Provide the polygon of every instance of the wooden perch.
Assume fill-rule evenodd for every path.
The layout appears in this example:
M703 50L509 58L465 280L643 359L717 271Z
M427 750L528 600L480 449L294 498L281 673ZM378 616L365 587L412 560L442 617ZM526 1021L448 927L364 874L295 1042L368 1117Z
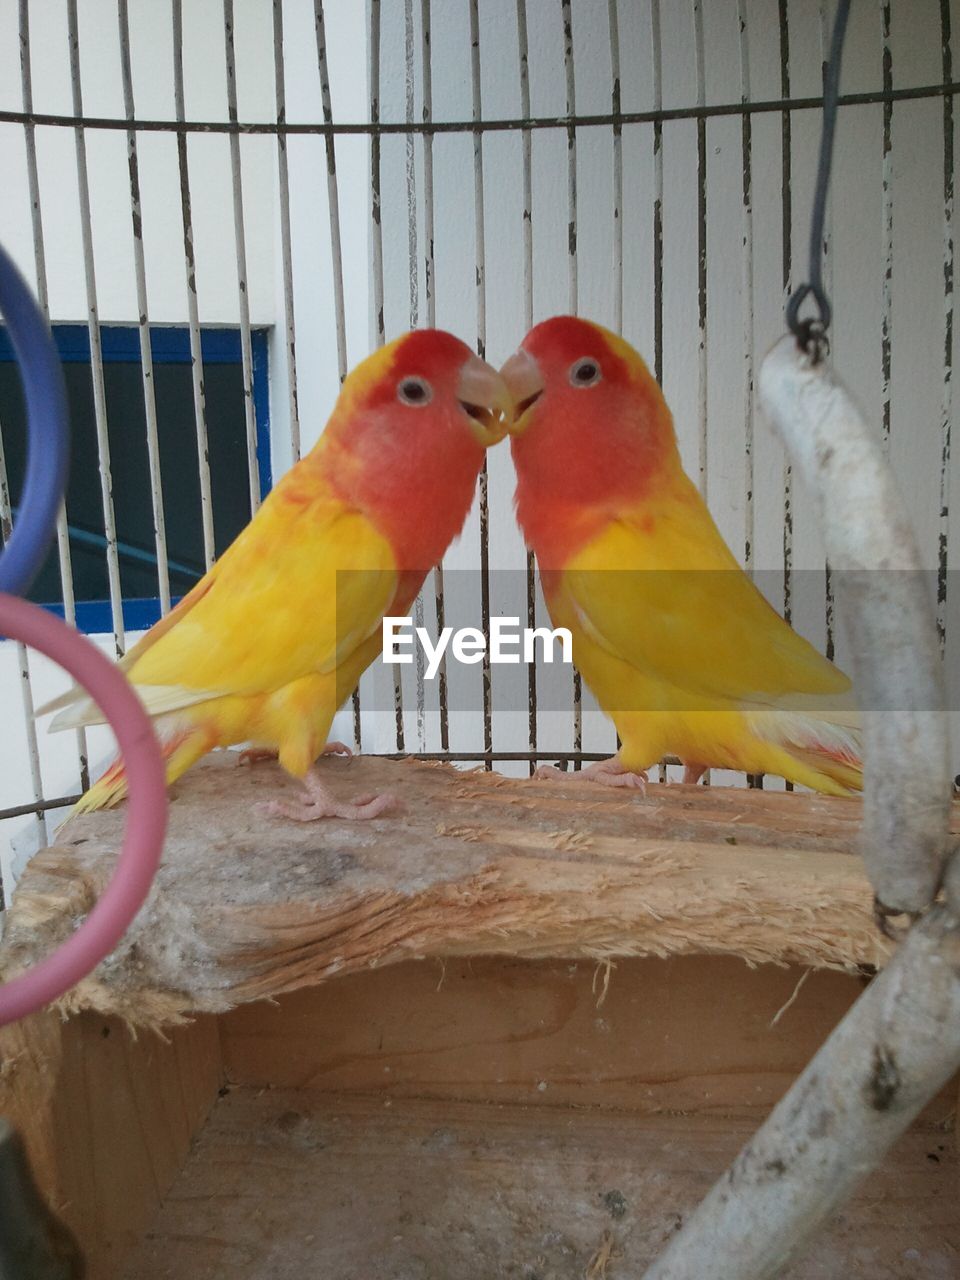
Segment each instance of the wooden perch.
M307 986L338 974L410 958L481 954L608 959L630 955L733 954L747 961L843 968L882 964L889 950L871 919L872 894L858 856L860 801L736 789L650 785L647 797L583 783L521 781L412 760L326 759L320 765L339 796L391 789L403 799L403 812L366 823L319 822L307 825L257 815L254 803L292 783L273 764L239 768L236 755L223 752L196 768L175 788L163 867L146 906L117 951L61 1002L66 1012L89 1008L154 1027ZM124 809L73 818L27 868L14 897L0 949L0 968L9 974L48 952L77 925L112 872L125 818Z

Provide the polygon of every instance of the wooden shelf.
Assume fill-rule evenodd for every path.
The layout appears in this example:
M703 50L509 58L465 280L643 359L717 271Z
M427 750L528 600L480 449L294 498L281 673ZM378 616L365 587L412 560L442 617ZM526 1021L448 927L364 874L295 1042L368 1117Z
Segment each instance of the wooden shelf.
M651 785L646 796L584 783L523 781L416 761L325 759L320 765L342 797L390 789L403 800L402 812L367 823L322 822L304 825L258 815L255 802L297 786L272 764L240 767L235 754L221 752L191 772L175 787L163 867L146 908L113 956L62 1001L62 1010L118 1014L133 1024L157 1026L287 992L342 974L412 958L496 954L525 958L606 959L703 953L824 969L880 965L888 951L871 918L872 897L857 852L860 801L736 789ZM54 846L32 859L15 894L0 951L0 966L9 973L51 950L89 909L112 871L125 819L123 809L72 819Z
M276 1090L234 1089L218 1102L151 1226L122 1271L123 1280L224 1280L298 1280L307 1276L336 1276L346 1280L431 1280L454 1276L475 1280L501 1276L604 1280L641 1275L753 1131L749 1123L702 1117L640 1117L623 1113L411 1100L400 1102ZM956 1212L956 1158L951 1138L934 1129L912 1131L819 1236L801 1261L789 1270L790 1280L913 1280L954 1275L960 1262L960 1232Z

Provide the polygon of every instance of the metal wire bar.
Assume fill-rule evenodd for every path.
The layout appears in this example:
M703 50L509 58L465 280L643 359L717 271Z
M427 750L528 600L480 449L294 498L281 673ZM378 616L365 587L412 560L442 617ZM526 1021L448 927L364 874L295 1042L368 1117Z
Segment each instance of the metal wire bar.
M620 60L619 37L618 0L608 0L608 27L611 68L611 109L614 120L612 138L613 162L613 259L614 315L614 329L621 334L623 329L623 233L622 210L623 183L622 160L622 126L619 120L621 108Z
M433 145L433 134L425 133L423 137L424 236L424 292L427 315L427 325L432 328L436 326L434 230ZM420 0L421 34L422 121L426 124L432 120L432 82L431 37L432 25L431 0Z
M474 182L477 351L483 359L486 354L486 287L483 156L482 133L478 127L482 119L481 76L478 0L470 0L469 13L471 48L471 78L472 118L475 128L473 136ZM481 574L481 627L485 637L490 635L489 514L488 483L488 465L485 457L480 474L479 483L480 562ZM492 691L489 649L489 644L484 649L481 667L484 753L492 752Z
M785 304L792 293L792 202L791 189L792 167L792 122L790 110L784 109L781 115L781 217L782 239L782 284ZM792 620L792 570L793 548L792 467L788 457L784 462L783 477L784 511L783 518L782 551L784 581L783 588L783 616L789 624ZM784 100L789 98L790 89L788 0L778 0L779 22L781 95Z
M523 130L521 137L522 186L522 231L524 331L529 332L533 325L533 301L534 279L533 265L532 182L532 136L530 130ZM517 0L517 34L520 100L521 116L528 117L530 112L529 62L526 0ZM538 743L538 694L536 664L530 663L527 673L528 709L528 744L531 751L535 751ZM526 557L526 619L528 628L536 627L536 564L534 554L528 550ZM531 760L529 771L532 777L536 764Z
M825 560L824 601L825 643L825 655L832 662L835 656L835 597L831 566ZM823 244L823 285L828 296L832 296L833 289L832 252L832 206L828 203L824 211ZM819 8L822 81L826 95L828 63L831 38L831 27L829 7L825 0L820 0ZM834 360L836 356L836 333L833 337Z
M781 216L782 238L782 283L785 307L789 302L792 291L792 115L788 109L781 113ZM788 624L792 624L793 506L792 464L787 456L784 461L782 482L784 504L782 542L783 580L783 615ZM781 96L785 100L790 97L790 74L789 17L788 0L778 0L779 22ZM784 788L792 792L793 784L788 780Z
M663 248L663 201L664 189L663 166L662 69L662 49L660 0L651 0L650 10L653 111L653 203L652 218L653 262L652 266L653 284L654 374L658 385L663 386L663 281L662 270ZM659 782L667 782L667 766L661 761L658 770Z
M35 815L39 816L53 809L74 804L83 796L83 790L72 794L51 799L38 798L34 803L8 807L0 810L0 821L26 816Z
M753 193L752 188L752 117L745 113L741 120L742 198L741 312L743 329L744 391L744 443L745 465L744 488L744 568L751 577L753 572L755 525L754 498L754 456L755 434L754 405L755 376L754 323ZM739 31L739 58L742 101L748 101L750 96L750 66L746 0L737 0L737 15ZM749 789L763 789L763 774L748 774L746 780Z
M277 140L278 184L284 316L288 387L289 425L292 456L295 463L301 455L296 346L288 163L286 134L278 129ZM273 0L273 30L276 115L278 126L286 121L283 13L283 0Z
M742 203L741 308L743 331L744 419L744 486L745 490L744 513L744 567L752 575L754 556L755 521L754 504L754 339L753 294L754 285L752 163L752 121L750 115L743 115L741 123L742 176ZM750 71L746 0L738 0L737 9L739 32L739 58L742 101L748 101L750 96Z
M707 424L708 398L707 367L707 244L706 149L706 117L698 116L696 121L697 137L697 224L698 270L698 466L699 488L705 501L708 495L708 447ZM705 59L702 0L693 0L693 12L697 99L698 107L705 105Z
M83 251L94 410L98 448L101 495L105 529L107 570L115 650L119 658L124 652L125 640L115 514L113 504L110 454L92 232L92 224L84 128L79 124L75 130L75 144ZM77 0L68 0L68 26L73 108L78 119L83 116L77 8Z
M893 102L884 102L883 107L882 173L881 191L882 253L883 265L881 279L881 409L882 415L881 438L884 449L888 455L891 420L891 352L893 240L892 173L893 163L891 134ZM892 88L892 55L890 35L891 6L888 0L880 0L881 24L881 48L884 89Z
M25 130L25 145L37 290L40 307L49 323L49 300L35 133L34 125L26 125ZM71 552L65 503L61 503L57 518L57 550L65 619L71 626L76 624L76 615ZM29 0L19 0L19 26L22 99L25 111L33 111L29 16ZM79 728L74 731L80 787L85 791L89 785L88 749L85 729Z
M578 315L579 308L577 240L578 236L577 155L576 125L570 122L567 132L568 258L568 309L571 314ZM561 0L561 12L563 24L563 35L567 117L571 122L576 116L576 94L571 5L569 0ZM573 732L574 750L579 751L582 746L582 678L578 669L573 670Z
M384 309L384 281L381 213L381 176L379 120L381 20L380 0L370 0L370 37L369 59L371 124L376 131L371 132L371 232L373 259L373 285L374 297L375 341L378 348L385 342ZM404 133L410 127L405 124Z
M409 328L416 329L419 324L419 262L415 138L411 131L405 136L405 171L407 206L409 312ZM416 74L415 67L415 37L413 15L413 0L404 0L405 112L407 123L414 122ZM426 750L426 709L425 658L422 646L416 646L415 657L416 721L416 740L420 751ZM424 590L422 586L414 603L414 627L423 627L425 623Z
M209 571L215 555L214 525L205 406L205 396L194 246L184 93L182 0L172 0L174 90L179 176L187 303L191 358L191 376L197 444L198 470L205 566Z
M568 309L571 314L577 314L579 309L577 238L578 234L577 201L577 148L576 125L570 122L567 132L568 258ZM561 0L561 11L563 24L565 81L566 87L566 112L568 120L572 121L576 116L576 95L571 6L571 0Z
M426 132L423 137L424 280L424 295L427 325L433 329L436 325L435 263L434 248L435 222L433 154L433 135ZM422 118L425 123L432 119L431 0L421 0L420 11L420 51L422 98ZM441 750L449 750L449 714L446 652L441 658L437 677L438 685L439 729ZM433 576L435 610L438 636L442 631L445 623L445 602L444 569L441 561L434 569Z
M371 167L371 229L375 326L375 342L377 347L383 346L385 339L383 250L381 216L381 153L379 136L374 133L371 137L370 161ZM370 0L369 43L370 106L371 122L379 123L380 93L381 21L380 0ZM401 674L399 666L393 669L395 727L397 751L405 750L405 738Z
M953 217L954 207L954 113L952 96L943 96L943 241L944 321L943 374L941 400L941 458L936 622L941 657L946 646L946 620L951 454L953 345L954 263ZM942 74L945 85L952 78L951 13L949 0L941 0L940 11Z
M822 109L822 96L785 97L748 103L732 102L619 113L618 118L609 112L582 114L571 120L565 116L507 117L490 118L477 124L463 120L422 122L413 124L414 133L476 133L555 129L609 127L618 122L623 126L716 117L765 114ZM132 123L139 132L233 133L273 135L280 131L290 135L358 135L379 137L409 132L404 121L334 122L287 122L280 127L274 122L176 121L140 118ZM945 97L960 94L960 81L894 89L888 94L880 89L840 95L837 106L857 106ZM26 124L87 129L126 130L129 122L115 117L83 116L0 110L0 123Z
M131 212L134 252L134 271L137 299L140 352L146 432L158 584L161 613L166 615L171 604L158 433L158 425L144 255L142 213L136 131L129 128L127 138ZM128 0L118 0L118 17L121 69L125 113L129 121L136 117L132 80Z
M339 195L334 133L328 131L324 137L326 151L328 212L339 381L343 383L348 369ZM322 0L314 0L316 48L324 123L332 126L333 119L326 45L324 13ZM351 699L355 748L360 751L362 743L362 726L359 687L353 691Z
M240 145L239 132L230 133L230 150L241 347L241 354L251 516L256 512L261 499L257 449L257 428L253 392L253 364L242 184ZM237 121L238 114L234 29L234 0L223 0L224 29L228 115L232 123Z
M27 757L31 788L35 804L42 801L43 789L38 738L35 724L28 651L24 644L17 640L16 647L23 716L27 746ZM12 532L12 508L2 435L0 430L0 539L5 545ZM45 847L48 841L48 832L45 818L42 813L34 808L38 836L41 847ZM0 907L4 902L3 886L0 882Z
M334 132L326 132L325 137L327 168L327 185L337 349L340 383L345 379L348 367L347 360L344 291L339 199ZM323 4L321 0L315 0L315 30L323 116L325 125L332 125L332 109L327 58Z

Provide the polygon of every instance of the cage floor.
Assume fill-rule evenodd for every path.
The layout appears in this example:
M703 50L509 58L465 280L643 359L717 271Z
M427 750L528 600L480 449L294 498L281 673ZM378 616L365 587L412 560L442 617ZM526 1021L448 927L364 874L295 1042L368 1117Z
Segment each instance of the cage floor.
M191 1277L195 1280L301 1280L307 1276L336 1276L341 1280L485 1280L496 1276L530 1280L608 1280L639 1275L753 1130L749 1123L699 1116L635 1116L621 1112L349 1097L285 1090L234 1089L219 1101L148 1234L122 1273L125 1280ZM912 1130L788 1275L796 1280L944 1280L960 1275L957 1159L953 1135L932 1127Z

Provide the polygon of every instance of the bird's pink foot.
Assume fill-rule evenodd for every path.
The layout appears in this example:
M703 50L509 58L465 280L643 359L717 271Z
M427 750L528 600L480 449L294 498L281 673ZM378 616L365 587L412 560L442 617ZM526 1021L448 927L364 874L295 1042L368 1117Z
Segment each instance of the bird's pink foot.
M685 763L682 781L685 784L689 784L696 785L707 771L708 766L694 763Z
M312 822L327 818L339 818L345 820L369 820L375 818L390 809L398 807L398 801L391 793L371 794L356 797L352 802L338 801L320 780L315 771L311 770L304 779L304 797L298 800L277 800L260 803L254 807L258 813L274 817L281 817L300 822Z
M239 754L238 764L242 765L247 764L253 765L258 763L277 760L278 754L276 749L264 747L251 746L242 750Z
M595 762L578 771L566 773L551 765L541 766L534 773L534 778L572 781L591 781L605 786L631 788L646 792L647 778L645 773L625 770L616 755L607 760Z
M252 746L242 750L239 754L238 764L255 764L268 761L277 761L279 752L275 748ZM354 754L353 749L341 741L335 740L327 743L320 754L324 755L337 755L352 758Z

